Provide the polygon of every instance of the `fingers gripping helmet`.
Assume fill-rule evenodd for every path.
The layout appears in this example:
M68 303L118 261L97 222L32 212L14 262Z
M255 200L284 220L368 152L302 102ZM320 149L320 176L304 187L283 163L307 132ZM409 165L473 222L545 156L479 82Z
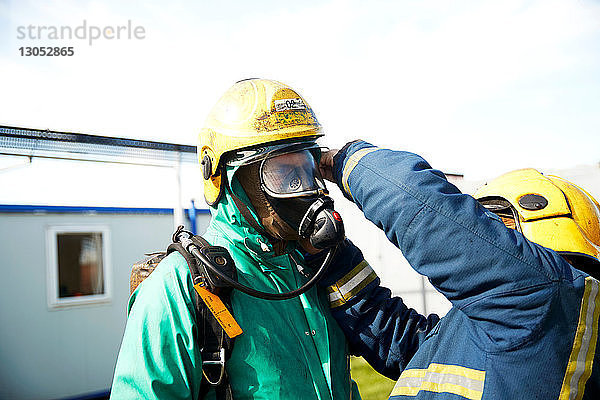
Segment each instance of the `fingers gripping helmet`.
M570 259L577 259L575 266L582 269L582 264L593 266L597 273L600 263L600 206L596 200L583 189L561 178L549 175L545 176L534 169L523 169L506 173L480 188L474 195L485 207L498 214L508 227L513 227L523 233L525 237L531 241L554 250Z
M223 164L228 154L243 149L265 144L270 144L289 141L314 140L322 135L322 128L309 105L296 91L277 81L262 79L248 79L236 83L220 99L209 114L199 137L198 156L202 166L205 201L212 206L218 203L223 191L222 181L224 171Z

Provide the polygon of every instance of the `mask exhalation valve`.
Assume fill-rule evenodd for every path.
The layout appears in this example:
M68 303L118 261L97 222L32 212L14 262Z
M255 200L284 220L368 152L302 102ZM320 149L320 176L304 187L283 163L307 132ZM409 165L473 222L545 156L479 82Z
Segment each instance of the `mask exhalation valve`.
M308 209L300 222L299 231L300 236L304 238L308 238L312 246L318 249L324 249L333 247L342 241L345 235L343 222L339 213L333 209L333 200L328 196L321 196L314 201Z

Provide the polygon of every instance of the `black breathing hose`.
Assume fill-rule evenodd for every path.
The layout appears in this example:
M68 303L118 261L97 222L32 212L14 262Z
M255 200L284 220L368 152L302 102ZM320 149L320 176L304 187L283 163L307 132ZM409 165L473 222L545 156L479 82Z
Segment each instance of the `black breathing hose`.
M209 269L211 273L215 274L222 280L235 289L239 290L244 293L254 297L269 300L286 300L301 295L311 288L315 283L319 281L330 264L338 246L330 248L319 270L302 286L292 291L283 293L272 293L260 291L241 284L223 273L217 268L213 266L211 261L199 250L189 237L185 237L183 234L179 234L177 238L184 248L195 257L201 261L205 267Z

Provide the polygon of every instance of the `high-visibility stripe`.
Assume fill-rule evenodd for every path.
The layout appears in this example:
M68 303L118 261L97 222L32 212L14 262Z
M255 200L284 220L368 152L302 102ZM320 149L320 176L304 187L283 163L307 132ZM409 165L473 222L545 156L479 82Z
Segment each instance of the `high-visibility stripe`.
M367 262L368 261L364 260L360 263L343 277L334 284L328 287L330 305L332 308L337 307L347 302L377 277L376 273Z
M363 157L372 152L379 149L376 147L371 147L369 148L364 148L359 150L352 154L346 163L343 170L342 179L342 184L345 191L350 197L353 197L349 189L348 182L349 175Z
M572 349L567 366L559 398L559 400L578 400L582 399L584 393L585 385L591 374L593 361L595 353L598 334L598 323L600 312L600 302L599 283L595 278L587 277L585 281L585 286L579 316L578 324Z
M479 381L484 381L485 377L485 371L478 370L456 365L441 364L435 363L431 363L427 369L411 369L403 371L401 378L402 377L423 377L428 371L437 373L448 374L452 374L465 377L471 379Z
M392 391L391 396L401 395L408 396L415 396L421 391L427 391L440 393L444 392L458 395L471 400L479 400L482 398L485 379L485 371L477 370L460 366L432 363L425 369L408 369L403 372Z

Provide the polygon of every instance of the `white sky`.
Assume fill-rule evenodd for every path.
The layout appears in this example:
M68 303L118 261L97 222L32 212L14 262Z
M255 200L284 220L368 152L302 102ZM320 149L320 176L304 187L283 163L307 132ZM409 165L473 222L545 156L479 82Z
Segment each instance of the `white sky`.
M280 80L299 90L315 110L328 135L323 143L336 148L355 138L365 138L379 145L417 152L443 171L462 173L473 179L483 179L519 167L563 168L600 162L600 2L591 0L495 1L331 1L273 2L243 1L148 1L140 2L68 0L58 1L0 0L0 124L193 144L207 113L223 92L239 78L262 77ZM85 18L88 25L113 26L131 23L145 27L146 37L142 40L99 40L90 46L85 40L17 40L17 27L31 25L80 25ZM47 45L75 47L74 57L20 57L18 47Z

